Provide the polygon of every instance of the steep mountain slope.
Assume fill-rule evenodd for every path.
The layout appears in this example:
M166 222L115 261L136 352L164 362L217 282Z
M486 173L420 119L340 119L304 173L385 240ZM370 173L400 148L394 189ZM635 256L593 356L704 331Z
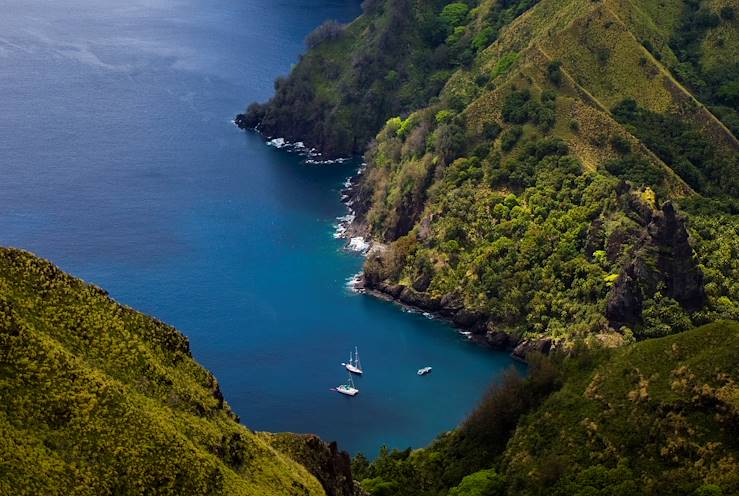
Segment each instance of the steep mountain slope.
M479 407L456 431L442 435L428 447L417 451L384 451L371 465L359 456L355 461L355 473L372 495L483 495L492 496L515 495L622 495L726 495L739 493L739 388L739 357L739 323L719 322L671 336L642 342L616 350L582 352L576 356L535 360L530 377L525 380L510 377L490 391Z
M268 137L283 137L291 141L300 141L330 156L362 153L389 116L407 113L423 106L436 97L454 71L472 63L477 52L487 46L501 28L533 4L535 0L514 0L498 3L488 1L472 11L467 4L449 2L445 0L398 0L394 1L368 0L362 3L364 14L346 27L330 21L319 27L307 37L306 44L310 48L287 78L279 78L275 84L275 96L266 104L254 103L234 121L244 129L256 128Z
M537 494L537 485L544 488L557 480L549 494L577 494L576 488L591 484L604 494L607 486L625 493L690 494L703 484L716 484L727 494L739 493L739 363L739 324L727 322L719 322L663 339L647 341L619 350L589 372L570 370L564 386L533 413L523 418L508 446L502 464L512 492Z
M215 378L192 359L186 338L173 328L112 301L103 291L66 274L51 264L23 251L0 248L0 464L0 494L59 494L242 494L246 495L325 494L320 482L305 468L271 445L271 439L241 426L225 402ZM353 491L350 473L348 482L325 476L323 480L339 488L330 494L350 495ZM316 458L324 458L322 442L315 440Z
M662 335L715 319L739 317L737 246L739 175L735 90L739 81L736 58L739 26L732 1L529 0L482 1L478 2L367 2L365 14L333 38L324 36L279 87L273 101L252 107L240 121L265 133L303 139L295 126L304 126L309 144L329 153L355 151L374 129L369 122L387 121L366 152L367 169L355 185L352 202L358 218L354 230L378 241L365 266L365 286L446 317L503 348L523 343L519 353L571 343L578 335L612 343ZM387 105L360 105L354 96L386 79L393 70L386 93ZM316 130L354 133L351 147L326 146L311 134ZM437 96L433 84L410 100L397 97L418 87L418 78L429 74L445 84ZM366 57L382 59L383 64L368 71L346 62ZM400 46L371 44L377 35L397 41ZM404 18L403 28L383 31L397 17ZM405 66L420 67L426 59L428 71L412 71ZM346 85L348 78L364 78L362 84ZM300 94L286 90L298 85L306 90ZM342 118L324 118L326 108ZM333 64L336 72L318 69Z

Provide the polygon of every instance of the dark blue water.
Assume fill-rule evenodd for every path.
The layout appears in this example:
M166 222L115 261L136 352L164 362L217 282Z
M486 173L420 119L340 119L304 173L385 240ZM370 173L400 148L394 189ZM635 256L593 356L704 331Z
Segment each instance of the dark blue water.
M269 97L274 77L287 72L303 48L302 37L325 18L350 19L358 14L358 1L240 0L129 0L123 3L97 0L4 0L0 20L0 244L26 248L109 290L118 300L172 323L190 337L194 356L218 376L226 397L247 426L261 430L315 432L353 452L375 453L382 444L400 447L419 446L458 423L475 404L487 385L511 364L507 356L479 349L440 323L402 311L396 306L347 291L344 283L361 268L361 259L341 251L341 243L331 237L336 216L345 214L339 200L340 185L356 166L306 166L295 156L265 146L258 137L239 132L229 121L248 102ZM339 364L352 346L359 345L367 374L358 381L361 394L351 400L328 390L346 378ZM419 379L414 371L425 364L434 366L432 375Z

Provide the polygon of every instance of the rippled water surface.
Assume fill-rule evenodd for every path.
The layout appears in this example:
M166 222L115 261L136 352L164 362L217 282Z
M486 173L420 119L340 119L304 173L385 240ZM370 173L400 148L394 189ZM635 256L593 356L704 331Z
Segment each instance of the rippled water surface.
M511 364L509 357L472 346L444 324L401 311L397 306L347 291L345 282L361 268L361 258L341 251L341 242L331 238L336 217L345 214L339 199L340 186L356 165L307 166L297 157L266 146L258 137L239 132L229 121L248 102L269 97L274 77L287 72L303 49L302 38L325 18L348 20L359 14L358 1L238 0L135 0L116 2L96 0L3 0L0 31L0 244L26 248L61 265L64 269L108 289L116 299L172 323L189 336L195 357L217 375L227 398L244 423L257 430L315 432L349 450L375 454L382 444L400 447L424 445L440 432L452 428L475 404L486 386ZM367 375L357 381L361 394L351 400L328 390L346 378L340 365L354 344L360 348ZM433 374L419 379L414 372L423 365L433 365Z

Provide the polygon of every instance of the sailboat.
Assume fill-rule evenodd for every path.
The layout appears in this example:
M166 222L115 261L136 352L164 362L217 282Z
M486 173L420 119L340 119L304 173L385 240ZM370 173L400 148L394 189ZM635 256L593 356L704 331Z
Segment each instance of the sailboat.
M354 355L350 350L350 359L348 363L342 363L348 371L355 374L362 375L364 370L362 370L357 347L355 347Z
M350 373L347 382L337 387L335 391L348 396L354 396L358 394L359 390L355 387Z

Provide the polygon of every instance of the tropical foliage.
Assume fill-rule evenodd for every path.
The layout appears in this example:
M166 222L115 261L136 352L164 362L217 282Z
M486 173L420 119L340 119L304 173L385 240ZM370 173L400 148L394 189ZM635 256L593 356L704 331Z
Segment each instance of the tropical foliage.
M383 450L371 465L360 456L354 459L355 474L372 495L605 495L727 495L739 492L739 469L737 460L739 432L739 403L737 399L739 323L720 322L667 337L643 342L617 350L580 350L572 356L536 357L529 378L523 379L510 375L491 389L474 413L456 430L443 435L428 447L413 451Z
M20 250L0 249L0 448L0 494L15 495L182 494L273 495L296 494L325 494L320 484L307 470L270 446L264 439L242 426L225 403L215 378L192 359L186 338L170 326L115 303L102 290L71 277L49 263Z

